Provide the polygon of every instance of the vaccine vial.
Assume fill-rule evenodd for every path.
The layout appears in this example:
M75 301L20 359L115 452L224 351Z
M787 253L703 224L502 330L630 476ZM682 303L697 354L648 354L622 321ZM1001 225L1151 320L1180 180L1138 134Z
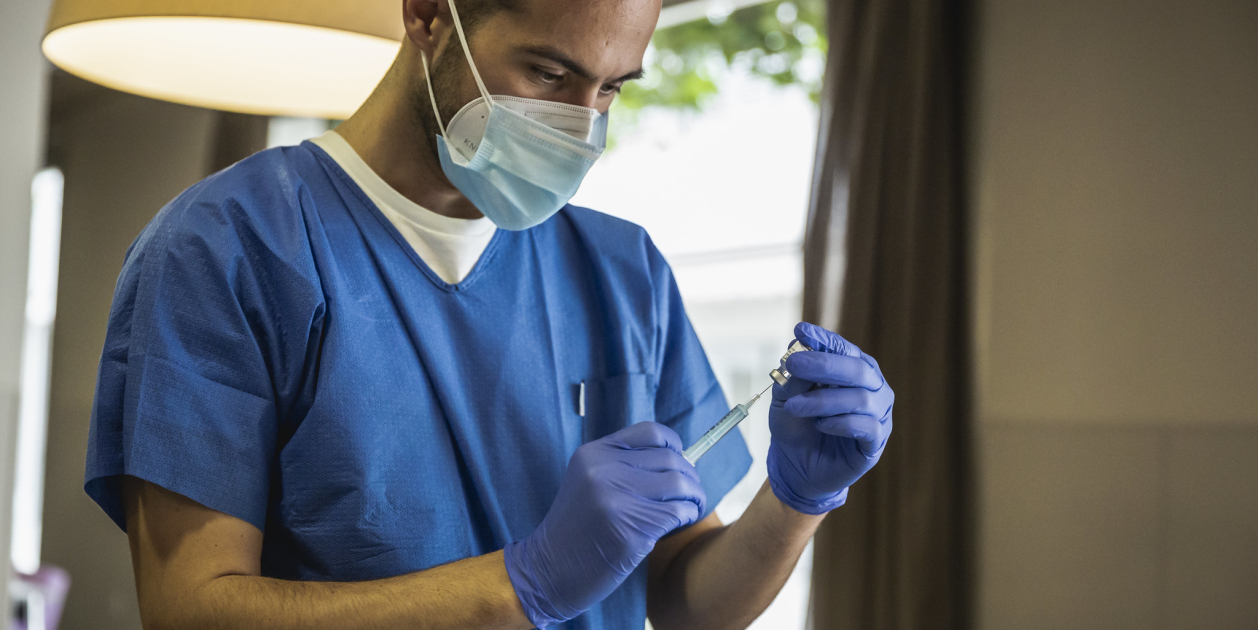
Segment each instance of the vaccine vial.
M796 352L812 350L808 346L797 340L791 343L786 352L781 358L779 367L771 370L769 374L774 381L780 385L785 385L791 377L790 373L786 369L786 362L787 358Z

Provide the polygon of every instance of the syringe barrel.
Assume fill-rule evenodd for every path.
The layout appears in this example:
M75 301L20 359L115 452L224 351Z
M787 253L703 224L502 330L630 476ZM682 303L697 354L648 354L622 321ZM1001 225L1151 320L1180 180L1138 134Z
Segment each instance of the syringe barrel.
M710 429L694 444L683 452L685 459L693 465L706 452L748 415L748 409L744 404L737 405Z

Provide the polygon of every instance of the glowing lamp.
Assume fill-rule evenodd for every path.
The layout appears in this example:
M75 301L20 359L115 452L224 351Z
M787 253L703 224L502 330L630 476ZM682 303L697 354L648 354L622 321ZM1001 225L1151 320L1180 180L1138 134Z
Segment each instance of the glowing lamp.
M392 0L55 0L42 46L46 57L64 70L104 86L149 97L191 105L254 114L346 119L365 100L395 58L403 32L401 2Z

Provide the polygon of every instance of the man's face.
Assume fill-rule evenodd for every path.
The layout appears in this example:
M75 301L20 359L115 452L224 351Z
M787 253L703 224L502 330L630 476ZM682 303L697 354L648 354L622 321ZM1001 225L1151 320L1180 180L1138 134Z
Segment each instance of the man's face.
M606 111L623 82L640 77L642 59L658 18L661 0L518 0L519 10L499 10L484 18L469 36L469 46L478 69L489 93L568 103ZM480 96L452 27L448 28L451 35L440 43L431 67L434 88L443 122L447 122L464 105ZM437 131L428 101L427 88L421 79L416 88L416 108L432 137Z

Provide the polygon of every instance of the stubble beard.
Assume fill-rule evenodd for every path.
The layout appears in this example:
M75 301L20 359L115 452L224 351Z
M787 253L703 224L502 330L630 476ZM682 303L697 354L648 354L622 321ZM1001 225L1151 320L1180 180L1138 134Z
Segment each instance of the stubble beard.
M457 34L453 34L443 51L430 61L428 71L431 75L432 87L443 123L448 125L451 119L467 103L458 94L460 86L464 84L471 71L464 56ZM413 110L425 135L425 139L435 159L438 154L438 139L441 129L435 117L425 77L418 77L411 87Z

